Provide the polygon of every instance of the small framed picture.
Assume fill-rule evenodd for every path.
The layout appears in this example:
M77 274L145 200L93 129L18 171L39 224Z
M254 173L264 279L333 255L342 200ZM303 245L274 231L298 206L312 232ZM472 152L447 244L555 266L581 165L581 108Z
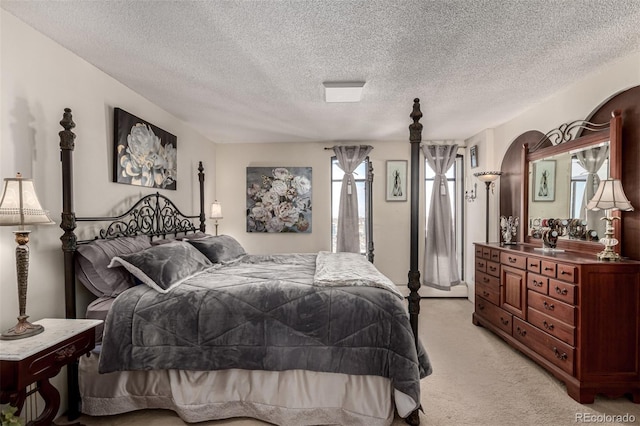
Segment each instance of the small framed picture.
M478 158L477 149L478 151L477 145L473 145L475 146L470 147L470 168L474 168L478 167Z
M537 202L546 201L555 201L555 176L556 164L555 160L543 160L534 163L534 167L532 183L532 187L533 201Z
M386 163L386 201L407 201L407 164L408 164L407 160L388 160Z

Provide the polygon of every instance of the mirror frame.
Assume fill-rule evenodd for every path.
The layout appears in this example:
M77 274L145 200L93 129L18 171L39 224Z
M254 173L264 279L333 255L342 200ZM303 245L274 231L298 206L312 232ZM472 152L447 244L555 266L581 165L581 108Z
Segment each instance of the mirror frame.
M521 162L523 172L521 186L521 210L523 219L521 223L522 229L520 241L542 247L542 240L529 236L529 189L530 185L529 176L529 163L535 161L555 155L570 152L609 141L609 178L614 179L622 179L622 119L620 110L614 110L610 122L599 125L594 125L585 121L565 124L546 134L542 140L529 150L529 144L523 144ZM558 239L557 248L567 250L594 253L601 251L603 247L602 243L579 240ZM576 127L590 131L589 134L571 139L567 132ZM546 142L551 142L550 135L558 136L560 132L562 140L554 145L536 148ZM622 221L616 222L614 237L620 241L622 232ZM621 216L619 211L612 211L612 216ZM594 127L599 128L608 127L604 130L592 131ZM615 251L619 253L620 245L615 245Z

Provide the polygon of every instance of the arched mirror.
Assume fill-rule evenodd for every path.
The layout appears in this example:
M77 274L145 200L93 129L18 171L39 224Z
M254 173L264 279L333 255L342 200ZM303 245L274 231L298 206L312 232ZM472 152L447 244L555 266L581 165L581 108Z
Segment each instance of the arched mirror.
M523 164L522 194L523 232L525 242L542 246L542 238L545 230L551 228L558 229L557 248L591 252L601 251L602 246L598 241L604 235L605 223L600 219L606 212L586 210L586 205L593 196L601 179L621 178L621 113L615 110L609 123L597 124L580 121L566 124L548 133L537 143L532 146L523 144L522 160ZM620 239L621 226L617 227L616 231Z

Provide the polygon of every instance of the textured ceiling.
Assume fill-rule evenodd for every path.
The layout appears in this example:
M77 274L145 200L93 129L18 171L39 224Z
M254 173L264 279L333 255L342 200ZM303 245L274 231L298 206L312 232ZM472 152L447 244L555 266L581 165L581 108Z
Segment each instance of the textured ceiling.
M614 60L640 50L640 0L531 0L523 1L487 0L416 0L351 0L119 1L1 1L1 7L185 122L215 142L284 142L406 140L413 97L421 98L425 139L463 139L504 122ZM366 81L361 103L325 104L322 83L326 81Z

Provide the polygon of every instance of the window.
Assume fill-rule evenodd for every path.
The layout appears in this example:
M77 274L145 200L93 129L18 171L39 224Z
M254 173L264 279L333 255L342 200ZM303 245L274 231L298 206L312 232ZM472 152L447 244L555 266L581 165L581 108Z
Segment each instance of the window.
M455 238L456 253L458 260L458 267L461 280L464 280L463 233L463 202L464 192L462 187L464 163L462 155L457 155L453 166L448 170L446 174L453 218ZM435 176L435 172L425 159L425 228L427 224Z
M370 237L367 231L369 228L367 225L371 215L367 213L368 198L367 197L367 171L369 167L369 156L354 170L355 188L357 192L358 202L360 241L360 253L366 255ZM331 157L331 169L332 199L331 203L332 213L331 240L331 251L335 253L337 245L337 228L342 181L344 174L343 170L338 165L337 157Z

